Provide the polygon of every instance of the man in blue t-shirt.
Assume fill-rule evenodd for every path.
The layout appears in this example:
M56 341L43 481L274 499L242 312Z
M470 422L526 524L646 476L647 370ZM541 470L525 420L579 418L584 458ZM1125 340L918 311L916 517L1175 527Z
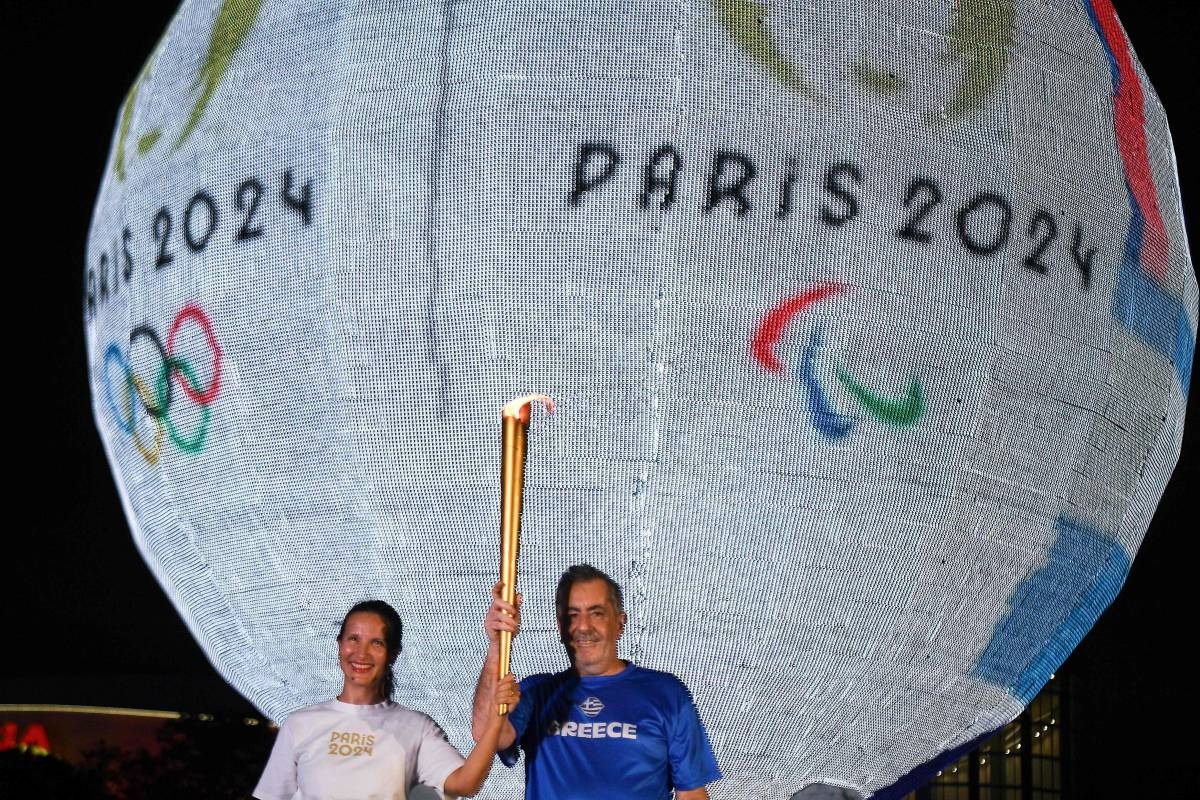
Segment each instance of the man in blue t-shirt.
M520 747L526 751L526 800L594 800L617 797L632 800L668 800L673 795L680 800L701 800L708 797L705 785L721 777L706 734L686 686L674 675L637 666L617 658L617 644L627 621L620 587L606 574L588 565L575 565L562 574L556 593L556 616L572 668L560 673L535 675L521 682L521 700L503 725L498 746L503 763L511 767L517 762ZM497 680L500 630L519 631L520 597L514 606L503 601L498 583L484 624L490 644L474 697L473 734L478 740L496 706L492 699Z

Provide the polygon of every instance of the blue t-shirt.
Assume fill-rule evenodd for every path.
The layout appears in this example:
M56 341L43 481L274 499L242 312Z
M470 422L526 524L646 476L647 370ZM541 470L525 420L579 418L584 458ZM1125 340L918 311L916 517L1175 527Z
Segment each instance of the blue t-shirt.
M518 736L514 745L499 754L510 768L517 762L520 746L526 753L526 800L598 800L620 796L632 800L669 800L673 789L696 789L721 777L707 736L687 688L676 676L628 664L622 672L609 676L581 676L573 670L531 676L521 682L521 700L509 716Z

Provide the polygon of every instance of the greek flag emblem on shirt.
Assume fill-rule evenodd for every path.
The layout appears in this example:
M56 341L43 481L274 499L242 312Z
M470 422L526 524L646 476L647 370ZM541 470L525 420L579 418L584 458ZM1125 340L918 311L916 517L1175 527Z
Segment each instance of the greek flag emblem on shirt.
M589 696L579 706L580 710L589 718L594 717L603 710L604 704L597 698L593 696Z

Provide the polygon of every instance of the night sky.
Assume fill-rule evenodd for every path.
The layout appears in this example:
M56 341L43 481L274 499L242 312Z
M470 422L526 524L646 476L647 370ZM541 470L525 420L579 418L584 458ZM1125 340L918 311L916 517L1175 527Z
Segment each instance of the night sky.
M10 307L9 458L9 551L2 564L4 631L0 678L0 703L51 702L242 713L251 709L208 664L135 549L93 422L88 394L80 295L87 230L120 103L175 8L173 2L139 5L120 2L7 2L2 7L6 65L5 162L5 288ZM1165 797L1200 791L1200 750L1187 732L1200 716L1194 663L1180 652L1196 635L1197 537L1192 520L1197 483L1196 394L1192 393L1183 456L1122 592L1067 664L1078 692L1079 755L1113 792L1134 791ZM1192 2L1119 2L1115 5L1172 122L1185 207L1200 208L1200 139L1190 126L1197 113L1197 13Z

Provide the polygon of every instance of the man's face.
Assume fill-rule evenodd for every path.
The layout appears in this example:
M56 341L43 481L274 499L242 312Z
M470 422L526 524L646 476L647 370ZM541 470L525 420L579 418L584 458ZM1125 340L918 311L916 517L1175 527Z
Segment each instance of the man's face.
M606 582L598 580L576 582L570 590L563 627L567 646L573 654L575 667L580 675L607 675L619 673L624 666L617 656L617 643L624 630L625 614L616 610L612 603Z

